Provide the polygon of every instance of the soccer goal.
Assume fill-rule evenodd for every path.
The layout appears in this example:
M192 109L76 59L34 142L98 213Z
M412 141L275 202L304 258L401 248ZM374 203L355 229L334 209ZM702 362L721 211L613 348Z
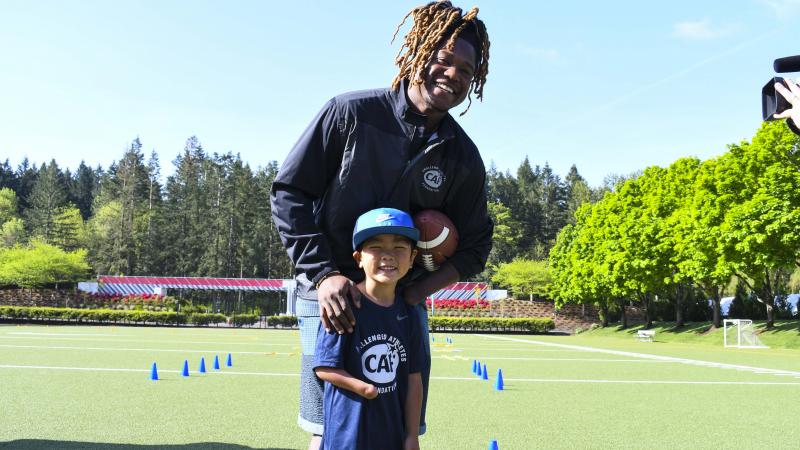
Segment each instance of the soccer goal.
M754 331L752 320L742 319L724 319L724 347L747 348L768 348L759 340Z

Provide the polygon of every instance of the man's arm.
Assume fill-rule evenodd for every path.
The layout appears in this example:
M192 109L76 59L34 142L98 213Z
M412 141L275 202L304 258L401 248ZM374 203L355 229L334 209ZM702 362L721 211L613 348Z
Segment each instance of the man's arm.
M328 241L317 225L315 218L315 204L323 198L331 180L340 169L343 147L341 136L342 121L337 112L335 100L330 100L305 131L288 155L274 181L271 190L271 203L273 220L298 276L303 276L313 285L319 284L318 297L321 319L326 329L333 327L339 332L351 331L355 320L347 300L348 293L358 305L360 294L345 276L328 276L337 270Z
M421 409L422 405L423 395L421 374L418 372L408 374L408 390L405 405L405 421L406 439L404 445L404 450L419 450L419 442L418 438L419 434Z
M459 244L456 253L435 271L427 273L405 287L403 293L405 301L412 305L418 304L431 294L454 283L479 273L484 269L492 244L493 224L488 215L485 182L485 168L480 160L476 160L470 174L470 178L462 182L452 201L444 211L453 222L459 233Z
M468 179L463 181L443 210L453 222L459 232L459 243L456 253L447 261L453 265L462 280L479 273L483 271L492 246L493 224L488 214L487 205L486 180L486 171L482 162L477 155L476 159L472 161Z
M377 388L373 385L354 377L346 371L342 369L331 367L315 367L315 374L322 380L330 383L340 388L357 394L367 399L373 399L378 395ZM419 423L419 417L416 422Z
M406 285L403 291L403 298L409 305L415 305L421 302L431 294L450 285L459 281L460 277L458 272L449 262L445 262L435 271L426 273L413 282Z

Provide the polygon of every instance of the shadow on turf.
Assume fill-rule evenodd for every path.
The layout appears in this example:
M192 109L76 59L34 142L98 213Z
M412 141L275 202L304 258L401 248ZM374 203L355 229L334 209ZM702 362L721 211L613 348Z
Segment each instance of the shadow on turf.
M100 443L67 441L25 439L27 440L17 440L5 442L0 442L0 449L31 450L49 449L70 450L153 450L157 449L174 450L293 450L288 448L282 448L272 447L255 449L251 447L241 445L211 442L174 445L149 445Z

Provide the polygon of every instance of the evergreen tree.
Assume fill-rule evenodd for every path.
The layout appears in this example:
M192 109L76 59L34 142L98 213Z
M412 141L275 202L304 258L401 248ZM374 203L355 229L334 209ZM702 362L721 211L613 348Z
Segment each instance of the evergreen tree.
M66 205L67 199L63 176L55 161L51 160L50 164L43 164L27 199L30 208L26 212L26 221L33 236L39 236L46 242L50 242L54 235L54 219L60 208Z
M20 212L24 215L30 207L29 198L38 177L38 170L36 164L31 165L27 157L25 157L17 168L16 175L17 183L15 189L20 202Z
M98 172L103 172L99 167L96 172L87 166L82 160L79 166L72 178L69 191L69 201L77 206L84 220L88 220L91 214L91 210L94 198L99 189L99 181Z
M18 183L19 181L17 175L10 165L9 163L9 159L6 159L2 165L0 165L0 189L5 188L9 188L15 191L18 189Z

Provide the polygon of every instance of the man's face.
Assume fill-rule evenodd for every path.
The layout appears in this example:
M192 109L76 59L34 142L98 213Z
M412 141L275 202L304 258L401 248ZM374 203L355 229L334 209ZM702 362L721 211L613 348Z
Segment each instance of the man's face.
M458 38L452 52L443 47L434 52L431 60L421 75L424 82L418 86L427 111L419 111L426 115L432 112L444 113L463 102L469 93L475 70L476 51L468 41Z

